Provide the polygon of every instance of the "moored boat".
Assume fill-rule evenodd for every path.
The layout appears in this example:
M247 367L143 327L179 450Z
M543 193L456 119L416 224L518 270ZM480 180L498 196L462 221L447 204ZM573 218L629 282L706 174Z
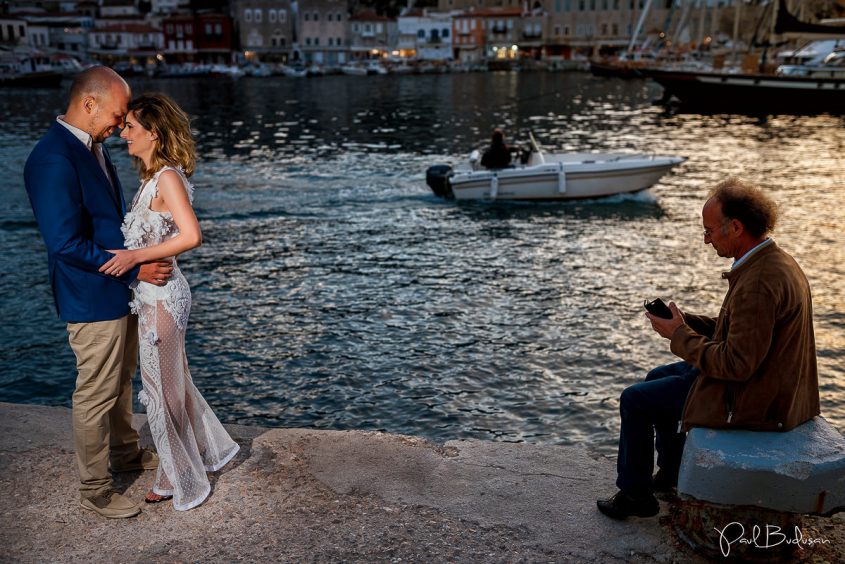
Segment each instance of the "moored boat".
M845 78L834 78L818 76L803 76L748 74L737 74L713 72L674 71L648 69L643 72L663 87L669 96L676 97L684 108L713 112L733 112L757 114L778 113L800 114L805 113L824 113L845 114Z
M823 21L819 23L803 22L790 13L784 0L778 0L773 6L773 35L779 38L810 40L810 45L781 54L790 58L803 58L810 55L810 61L781 65L775 69L768 65L743 65L743 72L650 69L642 72L664 87L663 101L674 97L679 100L682 108L706 112L739 113L762 115L775 113L800 114L830 113L838 115L845 115L845 57L841 51L841 44L845 39L845 26L829 24L839 22ZM829 53L825 53L825 44Z
M366 76L368 73L367 69L363 66L354 63L351 63L341 66L341 71L343 74L357 76Z
M49 88L58 88L65 76L71 76L82 69L77 59L70 57L54 57L36 50L25 47L21 48L0 48L0 86L4 87Z

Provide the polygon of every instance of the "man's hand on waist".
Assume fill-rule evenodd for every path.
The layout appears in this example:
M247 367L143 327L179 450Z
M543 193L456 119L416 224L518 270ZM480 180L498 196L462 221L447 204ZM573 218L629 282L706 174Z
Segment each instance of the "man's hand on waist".
M145 282L159 286L164 286L169 278L171 278L173 269L172 261L168 260L161 260L142 264L137 278L138 281Z

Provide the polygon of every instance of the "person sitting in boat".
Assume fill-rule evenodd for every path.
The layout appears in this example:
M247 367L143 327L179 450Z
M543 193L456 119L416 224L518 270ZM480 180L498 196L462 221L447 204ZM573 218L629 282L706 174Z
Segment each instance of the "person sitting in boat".
M497 128L493 130L491 145L484 153L481 160L481 165L488 169L501 169L510 166L511 162L511 153L512 149L507 146L504 141L505 137L501 129Z

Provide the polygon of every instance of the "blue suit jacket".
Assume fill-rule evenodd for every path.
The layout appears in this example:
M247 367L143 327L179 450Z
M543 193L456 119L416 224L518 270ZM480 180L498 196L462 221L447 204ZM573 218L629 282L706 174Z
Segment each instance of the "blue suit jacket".
M124 239L120 229L125 213L125 203L116 172L104 147L104 156L117 188L116 195L96 158L86 146L61 124L54 122L48 132L37 144L29 156L24 171L26 189L41 233L48 251L49 276L59 317L66 322L91 322L117 319L129 314L130 285L137 277L139 266L118 279L98 273L98 269L113 256L104 249L124 249Z

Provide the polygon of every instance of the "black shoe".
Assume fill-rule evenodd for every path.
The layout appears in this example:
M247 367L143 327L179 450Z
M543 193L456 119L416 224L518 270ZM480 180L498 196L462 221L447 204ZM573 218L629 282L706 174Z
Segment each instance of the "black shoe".
M635 498L628 495L620 490L616 495L607 500L597 500L597 506L600 512L614 519L624 519L631 516L642 517L651 517L657 515L660 509L658 501L651 493L641 498Z
M678 473L673 473L662 468L659 468L652 481L652 490L656 493L672 493L673 489L677 487L678 479Z

